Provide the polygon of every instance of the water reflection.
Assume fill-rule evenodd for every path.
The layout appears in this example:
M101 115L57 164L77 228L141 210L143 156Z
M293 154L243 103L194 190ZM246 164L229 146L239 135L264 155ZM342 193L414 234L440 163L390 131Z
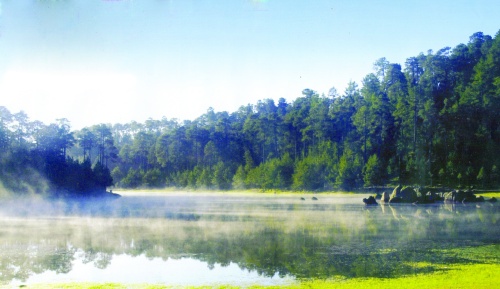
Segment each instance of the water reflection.
M177 195L142 197L134 196L124 197L119 200L99 203L60 203L32 202L29 207L18 201L12 201L0 210L0 262L1 282L5 284L17 280L25 281L34 276L49 272L67 276L91 265L110 278L117 259L169 261L176 260L189 260L203 263L208 269L236 267L279 282L279 277L292 276L298 278L324 278L339 275L351 277L392 277L407 274L430 272L437 269L431 264L442 264L473 261L436 254L435 249L441 249L499 243L500 229L496 224L500 218L498 206L490 204L472 205L459 205L437 204L416 206L408 205L365 207L357 198L323 197L314 202L304 202L294 196L249 196L207 195ZM220 282L227 282L228 277L216 270L212 270L210 275L215 278L219 275ZM140 282L170 282L153 280L147 276ZM53 277L46 277L45 282L51 282ZM414 266L423 262L428 266Z

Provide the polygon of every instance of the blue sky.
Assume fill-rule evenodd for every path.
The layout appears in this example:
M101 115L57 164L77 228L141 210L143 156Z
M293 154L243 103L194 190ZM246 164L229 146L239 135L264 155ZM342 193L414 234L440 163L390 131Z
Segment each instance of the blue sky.
M267 98L278 100L281 96L291 102L307 87L326 94L332 86L342 93L350 80L358 82L372 70L373 62L381 57L403 64L406 58L448 46L454 47L460 43L467 43L469 36L478 31L494 36L500 29L500 5L497 0L412 1L312 1L242 0L222 1L197 0L0 0L0 104L13 112L24 110L32 119L49 123L58 118L68 118L76 129L99 123L119 123L163 118L194 119L212 107L217 111L235 111L241 106Z

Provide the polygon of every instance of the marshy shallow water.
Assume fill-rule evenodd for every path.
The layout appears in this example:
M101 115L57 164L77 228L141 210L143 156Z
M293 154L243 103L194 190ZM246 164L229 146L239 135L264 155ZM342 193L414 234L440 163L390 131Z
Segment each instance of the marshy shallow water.
M437 271L436 264L466 263L471 261L448 254L441 254L442 250L494 244L500 244L500 207L497 203L461 204L403 205L366 207L361 200L367 195L316 195L319 200L312 200L312 195L304 195L305 200L300 200L301 195L218 193L124 193L122 198L97 202L49 202L35 199L3 200L0 209L0 285L15 285L37 283L87 282L154 283L173 285L203 285L226 284L242 285L259 284L284 284L305 278L327 278L335 276L358 277L392 277Z

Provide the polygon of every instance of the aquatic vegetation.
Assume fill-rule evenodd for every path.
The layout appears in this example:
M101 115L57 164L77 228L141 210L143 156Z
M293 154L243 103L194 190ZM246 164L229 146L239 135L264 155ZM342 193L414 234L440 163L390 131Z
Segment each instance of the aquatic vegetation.
M361 288L366 289L384 288L388 289L395 288L421 289L434 288L489 289L497 288L500 281L498 273L500 270L500 264L472 264L474 265L443 266L442 270L429 274L421 274L396 278L357 278L349 279L340 277L323 280L308 280L288 285L280 286L262 286L256 285L254 286L244 287L250 289L259 289L263 288L270 289L286 288L291 289L321 288L357 289ZM201 289L227 289L240 288L242 287L229 285L207 286L184 286L186 287L143 284L128 285L113 283L102 284L90 283L73 283L71 284L39 284L27 286L23 288L36 289L50 289L54 288L67 289L168 289L172 288Z

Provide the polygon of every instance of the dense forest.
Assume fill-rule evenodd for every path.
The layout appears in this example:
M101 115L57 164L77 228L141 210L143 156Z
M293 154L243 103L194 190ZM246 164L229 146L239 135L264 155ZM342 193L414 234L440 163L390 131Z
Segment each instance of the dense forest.
M62 197L101 196L106 194L106 188L114 184L110 172L103 159L103 144L97 138L94 143L101 154L93 162L91 156L84 151L82 158L75 158L68 155L67 150L75 144L74 132L70 131L69 120L60 118L56 123L46 125L38 121L30 122L28 117L23 111L12 114L4 107L0 107L0 196L4 193L13 193L22 195L35 193L51 197ZM99 126L96 126L95 133L100 133Z
M301 96L289 103L284 99L264 99L255 104L242 106L235 112L216 112L211 108L197 119L180 122L174 119L148 120L143 123L101 124L71 132L66 118L49 125L30 121L24 112L10 113L5 107L0 110L1 181L6 188L14 191L43 190L46 186L80 192L96 186L105 187L112 185L125 188L156 188L167 187L217 189L244 189L323 190L340 189L345 190L400 183L433 186L474 186L482 188L491 188L500 186L500 30L494 38L479 32L472 35L468 43L420 54L407 59L403 66L380 57L374 64L374 72L365 76L360 86L352 81L342 94L332 88L327 95L321 95L310 89L304 89Z

